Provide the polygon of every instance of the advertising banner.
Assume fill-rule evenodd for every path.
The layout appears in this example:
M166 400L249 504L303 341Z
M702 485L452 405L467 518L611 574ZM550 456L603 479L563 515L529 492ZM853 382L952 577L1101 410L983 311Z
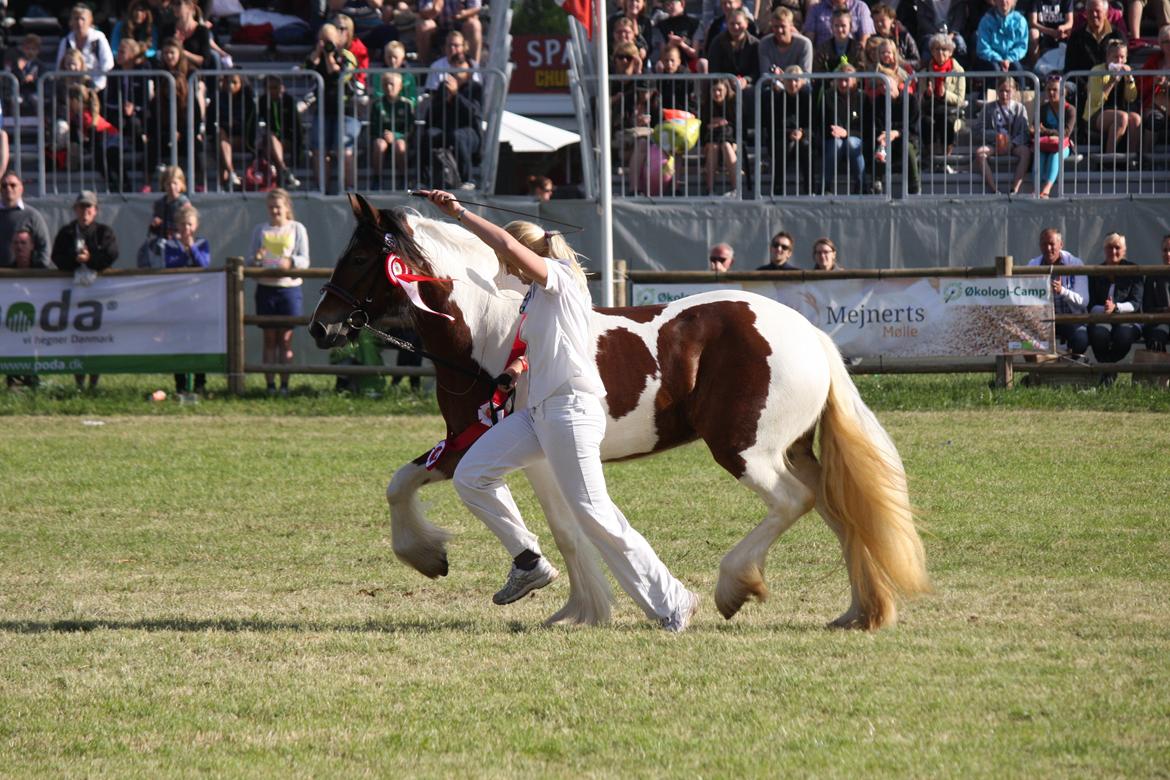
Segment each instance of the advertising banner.
M795 309L831 337L846 356L925 357L984 356L1007 354L1050 353L1054 345L1053 308L1048 278L1031 276L970 279L941 278L792 281L750 281L716 284L632 284L634 305L658 304L714 289L741 289L769 297Z
M217 372L226 370L226 276L220 273L97 278L91 286L77 286L71 278L9 279L0 286L0 374L54 373L159 373L188 371Z

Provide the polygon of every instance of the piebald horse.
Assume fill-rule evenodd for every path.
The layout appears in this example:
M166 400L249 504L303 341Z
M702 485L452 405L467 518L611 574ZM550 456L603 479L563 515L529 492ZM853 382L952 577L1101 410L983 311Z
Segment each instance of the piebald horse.
M608 425L601 452L605 461L641 457L702 438L717 463L764 500L766 517L722 558L715 595L716 608L729 620L749 598L766 599L765 560L770 547L795 521L815 507L840 542L850 582L851 604L831 625L874 630L896 621L896 599L929 591L924 552L913 518L904 469L894 444L859 395L833 342L795 311L764 297L735 290L695 295L664 305L594 310L591 325L596 363L607 390ZM448 446L476 423L515 342L522 290L487 246L455 223L432 220L406 210L375 210L361 195L349 195L357 226L314 312L309 331L322 349L356 338L362 325L398 308L408 311L425 350L436 356L437 400L448 429ZM403 561L430 578L447 575L447 532L425 520L417 493L422 486L451 478L462 453L456 445L421 455L395 472L387 488L394 552ZM546 622L598 624L610 619L611 593L598 561L569 513L545 463L525 469L570 574L569 601ZM520 382L516 403L524 403L525 383ZM819 426L819 458L813 446Z

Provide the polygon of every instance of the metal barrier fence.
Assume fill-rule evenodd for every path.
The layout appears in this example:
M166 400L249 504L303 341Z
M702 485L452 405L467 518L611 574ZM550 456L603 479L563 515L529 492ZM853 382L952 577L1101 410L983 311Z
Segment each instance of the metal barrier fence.
M615 194L659 198L728 196L740 199L744 193L742 155L744 151L745 117L752 116L745 92L732 74L644 74L633 76L610 76L610 85L613 188ZM683 142L671 150L675 135L664 136L659 130L673 110L689 111L701 122L696 143L687 150ZM597 81L595 76L584 79L593 96L591 107L595 105ZM591 112L593 126L591 138L604 130L596 126L597 111ZM716 85L722 85L722 98Z
M201 70L189 77L185 110L187 127L184 163L191 188L210 193L237 192L263 192L277 186L323 194L327 181L326 164L329 154L316 154L316 150L326 149L327 105L316 97L325 93L324 77L313 71L291 71L287 69Z
M155 170L160 166L179 164L179 148L175 140L188 130L178 120L176 104L176 84L170 73L160 70L108 71L106 87L100 92L92 89L87 73L52 71L41 75L36 88L39 190L42 195L75 193L82 189L116 192L132 192L156 182Z
M1170 70L1113 72L1106 67L1102 70L1069 72L1064 78L1070 93L1069 100L1075 111L1075 129L1068 133L1073 142L1072 152L1061 170L1059 193L1067 197L1094 196L1165 196L1170 190L1170 90L1167 84ZM1062 123L1061 134L1067 130Z
M892 80L883 74L867 73L768 74L753 86L754 110L754 166L755 198L777 198L843 196L879 197L891 192L893 171L917 170L916 149L901 132L896 140L888 141L887 130L907 127L891 96Z
M8 158L5 165L0 167L4 169L10 168L23 178L23 163L22 132L24 121L25 108L22 92L30 90L22 90L20 82L11 72L0 72L0 109L3 119L2 130L8 134ZM35 84L30 91L35 92Z

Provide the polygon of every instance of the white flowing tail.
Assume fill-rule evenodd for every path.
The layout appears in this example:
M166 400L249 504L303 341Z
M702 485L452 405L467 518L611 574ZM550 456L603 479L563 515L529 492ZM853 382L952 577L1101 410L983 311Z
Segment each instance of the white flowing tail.
M854 605L841 622L870 630L896 622L896 596L912 597L931 590L925 567L925 552L914 521L903 463L890 437L861 398L829 336L820 334L829 357L830 389L821 419L820 442L821 475L818 506L841 537L845 560L853 590Z

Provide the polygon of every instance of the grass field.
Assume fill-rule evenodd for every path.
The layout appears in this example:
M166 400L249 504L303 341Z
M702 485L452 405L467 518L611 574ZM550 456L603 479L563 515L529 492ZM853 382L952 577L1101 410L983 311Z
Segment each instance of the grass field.
M848 589L835 538L815 517L806 518L778 543L768 562L772 598L725 622L710 602L719 557L761 518L761 505L694 446L607 469L613 496L677 575L706 596L692 631L674 638L652 627L620 594L610 628L543 629L539 622L564 602L563 581L505 609L489 604L509 565L497 542L460 506L448 484L426 490L433 520L455 532L449 577L432 582L398 564L390 549L383 488L393 468L427 449L443 432L439 418L424 414L389 416L363 401L341 410L307 392L303 401L142 406L137 386L99 396L4 400L0 503L0 776L147 776L203 773L232 776L608 776L1165 777L1170 769L1170 512L1166 505L1170 428L1166 414L1074 410L1115 403L1114 390L1029 409L966 389L922 395L871 379L872 396L904 456L922 521L936 594L903 607L898 627L874 634L827 631L821 626L845 608ZM518 488L521 504L552 549L530 493Z

